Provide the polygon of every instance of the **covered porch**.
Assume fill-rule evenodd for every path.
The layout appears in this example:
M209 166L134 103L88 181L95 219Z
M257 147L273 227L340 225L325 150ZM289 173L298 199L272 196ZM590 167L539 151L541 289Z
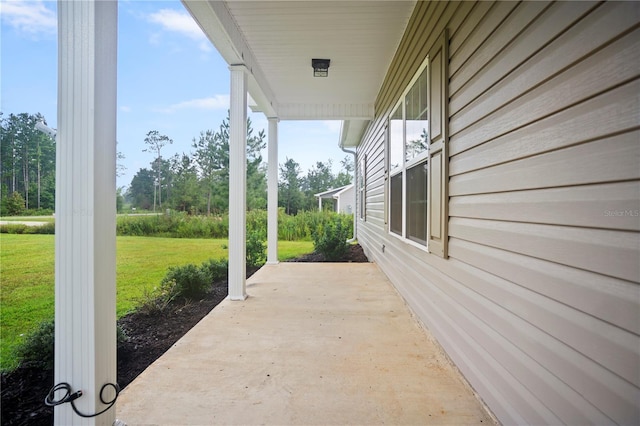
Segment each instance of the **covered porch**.
M118 400L116 417L129 425L144 424L475 424L493 422L460 375L449 363L431 337L417 322L384 275L375 264L341 264L281 263L265 266L247 281L248 299L243 303L225 300L123 391Z
M491 422L490 416L431 338L419 325L387 279L374 264L277 264L278 122L282 120L342 120L341 148L356 148L373 116L379 91L416 2L238 2L182 1L230 68L229 199L229 297L119 395L116 406L117 417L128 424L403 424ZM100 386L115 381L115 203L117 8L114 2L59 2L60 64L58 171L56 213L56 382L67 382L86 393L77 403L84 412L98 412L104 408L99 398ZM246 128L248 108L264 114L268 121L268 265L247 281L245 276L246 236ZM111 424L116 414L112 409L94 419L80 420L67 404L56 407L56 424ZM314 77L313 58L331 59L329 77ZM333 37L320 37L309 28L329 29Z

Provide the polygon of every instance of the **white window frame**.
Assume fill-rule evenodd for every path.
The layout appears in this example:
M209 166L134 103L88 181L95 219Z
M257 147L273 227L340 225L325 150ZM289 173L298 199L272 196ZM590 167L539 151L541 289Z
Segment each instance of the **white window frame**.
M413 87L421 75L429 66L429 57L427 57L420 66L396 103L392 109L387 120L387 137L385 150L388 154L386 159L388 174L387 182L388 202L386 209L388 219L387 230L388 234L424 251L428 251L429 233L429 220L427 220L427 236L425 244L421 244L407 237L407 222L406 218L407 208L406 204L407 198L407 170L416 165L425 161L428 169L430 167L429 160L429 150L427 149L419 155L406 162L406 104L405 100L407 95ZM391 205L392 195L391 182L392 178L402 173L402 233L401 235L391 230L392 218ZM392 150L391 146L392 138L391 118L399 109L402 109L402 164L394 169L391 169L391 154ZM428 75L427 80L427 100L430 95L430 79ZM429 186L427 183L427 200L429 200ZM428 205L425 214L428 214L429 209Z
M366 185L367 181L366 176L367 158L367 154L363 154L362 158L360 159L359 164L360 177L358 181L358 192L360 200L360 210L359 217L361 221L366 221L366 207L367 201L366 197L367 189Z

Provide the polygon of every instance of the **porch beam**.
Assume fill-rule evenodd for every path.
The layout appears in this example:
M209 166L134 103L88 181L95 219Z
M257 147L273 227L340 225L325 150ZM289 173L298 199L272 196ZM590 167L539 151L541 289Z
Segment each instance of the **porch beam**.
M73 403L83 413L92 414L106 409L99 399L100 390L105 383L116 383L116 258L115 222L116 218L116 107L117 1L58 1L58 52L58 130L56 156L55 309L55 383L68 382L75 391L82 390L83 395ZM61 404L54 409L54 424L59 425L111 425L115 419L115 407L94 418L82 418L73 412L70 404ZM104 396L108 401L115 396L108 386Z
M331 103L278 103L278 117L282 120L345 120L358 122L372 120L375 112L374 104L370 103L351 104Z
M278 239L278 136L278 119L270 116L268 120L269 125L268 130L268 221L267 252L267 264L278 264L278 251L277 247Z
M248 78L246 65L231 65L230 70L231 82L230 86L229 175L229 280L229 299L234 300L243 300L247 298L246 289L246 149L247 127L247 94Z

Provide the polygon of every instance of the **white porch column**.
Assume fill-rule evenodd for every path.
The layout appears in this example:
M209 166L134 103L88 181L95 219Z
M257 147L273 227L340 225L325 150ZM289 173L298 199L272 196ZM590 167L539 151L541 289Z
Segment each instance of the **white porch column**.
M230 94L230 109L229 172L230 176L229 193L229 297L232 300L243 300L247 298L246 289L246 143L247 121L247 87L248 83L247 70L244 65L231 65L230 70L231 77Z
M116 208L116 101L117 1L58 1L59 54L58 65L58 127L56 169L55 302L55 383L68 382L75 391L82 390L83 395L73 403L84 414L92 414L107 408L98 400L101 387L107 383L116 383L116 247L115 230ZM115 406L96 418L81 418L73 412L70 403L55 407L54 421L55 425L111 425L115 419ZM115 396L111 388L106 389L103 396L109 400ZM62 398L62 392L58 392L55 398Z
M277 137L278 125L278 119L269 117L268 120L269 125L268 142L268 213L267 264L278 264L278 250L277 246L278 240L278 141Z

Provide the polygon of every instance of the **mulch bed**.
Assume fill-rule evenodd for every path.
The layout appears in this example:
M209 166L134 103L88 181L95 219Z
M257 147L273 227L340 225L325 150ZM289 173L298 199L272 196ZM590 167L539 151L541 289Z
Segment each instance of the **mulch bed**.
M210 293L201 300L173 305L166 310L149 315L138 312L131 313L121 318L118 322L127 336L127 341L118 343L117 354L117 381L122 389L130 383L145 369L165 352L227 296L227 282L217 283ZM22 366L12 372L1 374L1 404L0 419L3 425L11 426L16 425L44 425L49 426L53 424L53 409L44 405L44 399L54 383L53 371L38 367ZM348 253L340 262L369 262L359 245L351 245ZM324 262L324 256L317 254L309 254L293 260L295 262ZM252 275L257 269L247 270L247 276Z
M333 262L355 262L359 263L368 262L368 260L363 251L362 247L359 244L349 245L349 250L345 257ZM323 254L317 253L311 253L288 261L291 262L327 262Z

